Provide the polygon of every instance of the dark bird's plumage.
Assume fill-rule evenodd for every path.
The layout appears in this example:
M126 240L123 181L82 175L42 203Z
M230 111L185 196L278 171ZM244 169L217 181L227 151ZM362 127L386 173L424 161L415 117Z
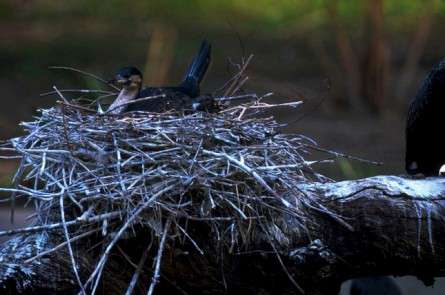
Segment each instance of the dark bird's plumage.
M170 87L151 87L139 88L138 93L132 99L139 99L142 101L129 104L122 108L120 112L142 111L161 112L172 109L181 110L192 109L196 99L200 94L200 84L206 73L211 60L211 46L205 39L201 44L200 48L189 67L182 81L178 86ZM116 76L118 80L121 75L128 78L132 75L138 74L142 81L142 75L139 70L133 67L126 67L119 70ZM146 100L142 98L150 97L163 95L165 96Z
M445 105L445 60L434 66L423 82L414 99L409 108L406 130L406 155L405 159L406 171L410 174L422 174L426 176L438 175L440 167L445 163L445 140L441 128L444 121Z
M128 79L130 76L135 75L142 77L142 74L137 68L130 66L126 67L124 67L120 69L116 75L115 80L120 79L118 78L124 79L124 78Z

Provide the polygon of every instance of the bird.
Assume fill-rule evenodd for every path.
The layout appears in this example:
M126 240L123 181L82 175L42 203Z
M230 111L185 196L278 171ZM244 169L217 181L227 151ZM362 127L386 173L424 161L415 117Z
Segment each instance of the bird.
M200 85L207 71L211 61L211 45L207 40L203 40L197 54L193 59L186 72L182 81L178 86L162 87L148 87L142 88L143 75L135 66L129 66L119 69L114 77L110 82L116 84L122 88L118 96L115 100L109 107L107 112L114 114L118 114L126 112L139 111L162 112L173 109L176 110L193 109L196 105L196 98L200 96Z
M418 90L416 95L409 107L405 132L406 138L405 168L408 174L412 175L435 176L439 175L439 171L444 171L443 165L445 164L445 153L444 149L445 137L441 135L441 127L444 121L443 113L445 110L445 58L433 67L426 77Z

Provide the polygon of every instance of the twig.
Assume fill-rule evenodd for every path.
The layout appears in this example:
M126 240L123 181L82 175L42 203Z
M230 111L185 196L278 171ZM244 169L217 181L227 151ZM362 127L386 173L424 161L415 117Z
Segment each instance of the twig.
M261 227L273 250L283 270L290 281L300 293L301 294L305 294L305 292L302 287L298 284L289 272L282 259L275 245L270 236L270 235L264 226L262 222L260 222L260 227Z
M86 89L61 89L57 91L51 91L42 93L38 96L46 96L54 94L58 94L58 92L63 93L95 93L111 95L116 95L117 93L109 91L102 90Z
M147 248L143 253L141 257L139 262L126 291L124 295L131 295L132 293L144 266L153 243L153 240L150 240L150 242Z
M102 274L103 267L104 267L110 253L114 246L121 237L122 235L141 213L144 210L149 206L161 195L173 189L177 185L171 185L153 195L149 200L141 204L132 212L130 216L116 233L111 242L109 243L101 257L101 258L97 264L95 269L90 276L85 285L86 287L90 283L95 279L95 281L91 295L94 295L97 289L100 278Z
M28 227L3 231L0 231L0 237L3 236L12 235L22 233L28 233L44 231L53 230L58 229L64 226L63 222L58 222L60 223L55 223ZM86 217L79 217L74 220L69 221L65 222L66 226L71 226L82 223L95 223L100 222L106 219L111 219L119 217L121 214L121 212L110 212L106 213L92 217L84 218Z
M50 254L62 248L66 245L67 245L68 241L65 241L48 250L42 252L24 261L25 264L30 263L42 257ZM95 230L91 230L74 237L70 238L69 242L71 243L81 239L97 232L99 231L96 228Z
M62 98L63 101L67 104L69 104L69 102L63 95L56 87L57 86L53 86L53 88L57 94L58 94L60 98Z
M13 178L12 182L12 184L15 190L18 186L22 179L25 168L25 159L22 157L20 164ZM15 209L16 199L16 195L18 191L16 190L14 191L13 191L10 198L11 202L10 207L10 220L13 225L14 222Z
M93 78L103 83L108 86L113 88L116 90L120 90L119 88L111 84L107 81L103 79L98 76L91 73L86 72L72 67L60 66L50 66L49 69L56 69L67 70L77 72L82 74Z
M222 153L218 153L211 151L207 150L203 150L203 153L210 154L214 156L224 157L225 158L231 162L235 164L245 171L253 176L267 191L276 197L285 202L287 202L277 194L264 180L261 176L252 169L240 161L226 154Z
M382 162L378 162L365 159L354 156L352 156L342 153L330 150L325 149L318 146L312 145L304 144L304 147L319 151L333 155L337 158L344 158L358 161L375 165L383 165L383 163Z
M167 219L167 220L164 226L164 230L162 236L158 249L158 252L156 257L156 261L154 273L152 277L152 279L147 295L152 295L154 291L154 289L159 279L160 275L160 268L164 247L165 249L165 243L167 235L168 232L170 227L171 221L171 219Z
M236 76L237 77L228 88L224 94L223 96L228 96L234 94L233 90L240 82L242 78L243 80L243 75L252 58L254 58L253 57L252 53L243 64L239 72Z
M64 201L64 196L63 194L60 198L60 211L63 228L65 237L67 244L68 249L74 273L78 284L81 289L81 294L86 294L85 290L80 278L77 265L72 248L69 234L65 219L64 204L63 199Z

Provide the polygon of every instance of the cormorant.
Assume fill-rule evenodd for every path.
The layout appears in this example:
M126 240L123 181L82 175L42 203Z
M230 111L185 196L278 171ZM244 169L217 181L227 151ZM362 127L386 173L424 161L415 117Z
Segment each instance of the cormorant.
M406 129L406 146L405 167L408 174L422 174L425 176L431 176L438 175L441 167L445 162L444 138L441 134L441 127L444 121L443 113L445 109L445 59L433 67L423 82L409 108Z
M136 67L124 67L119 70L112 81L123 88L122 89L115 101L109 106L109 113L118 114L123 112L138 111L142 111L161 112L172 109L178 110L193 109L194 99L200 95L200 84L206 73L211 60L211 46L205 39L201 44L198 54L194 58L187 71L180 85L172 87L147 87L142 90L142 74ZM128 104L127 103L135 99L141 99L141 101ZM156 97L152 99L142 100L148 97ZM156 96L164 95L164 97L158 97Z

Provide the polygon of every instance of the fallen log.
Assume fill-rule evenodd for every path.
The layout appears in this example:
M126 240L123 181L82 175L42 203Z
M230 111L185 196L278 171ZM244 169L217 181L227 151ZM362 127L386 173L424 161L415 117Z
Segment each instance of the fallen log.
M175 243L165 247L156 294L277 294L337 294L341 283L350 278L371 275L414 275L431 285L434 277L443 276L445 271L444 224L445 178L410 179L394 176L377 176L363 179L330 183L308 182L298 186L299 192L316 199L321 206L313 207L307 206L305 216L297 220L288 212L275 213L275 224L263 224L264 228L255 235L243 249L223 247L216 248L208 242L211 228L199 221L190 221L187 230L193 237L193 242ZM60 241L61 232L50 231L35 233L21 233L2 245L0 253L0 287L8 294L26 294L77 293L79 289L66 246L63 251L57 251L30 261L32 257L56 246L53 241ZM134 290L136 294L147 292L153 272L152 264L158 254L154 249L146 250L151 241L157 242L160 238L140 233L123 241L110 255L99 290L107 294L124 294L136 272L140 275ZM84 283L95 262L94 247L95 235L81 242L72 241L80 278ZM307 220L305 232L296 231L302 219ZM285 199L292 204L300 200L291 194L286 194ZM145 254L147 260L138 266L138 259ZM271 243L268 239L274 239L276 243Z

